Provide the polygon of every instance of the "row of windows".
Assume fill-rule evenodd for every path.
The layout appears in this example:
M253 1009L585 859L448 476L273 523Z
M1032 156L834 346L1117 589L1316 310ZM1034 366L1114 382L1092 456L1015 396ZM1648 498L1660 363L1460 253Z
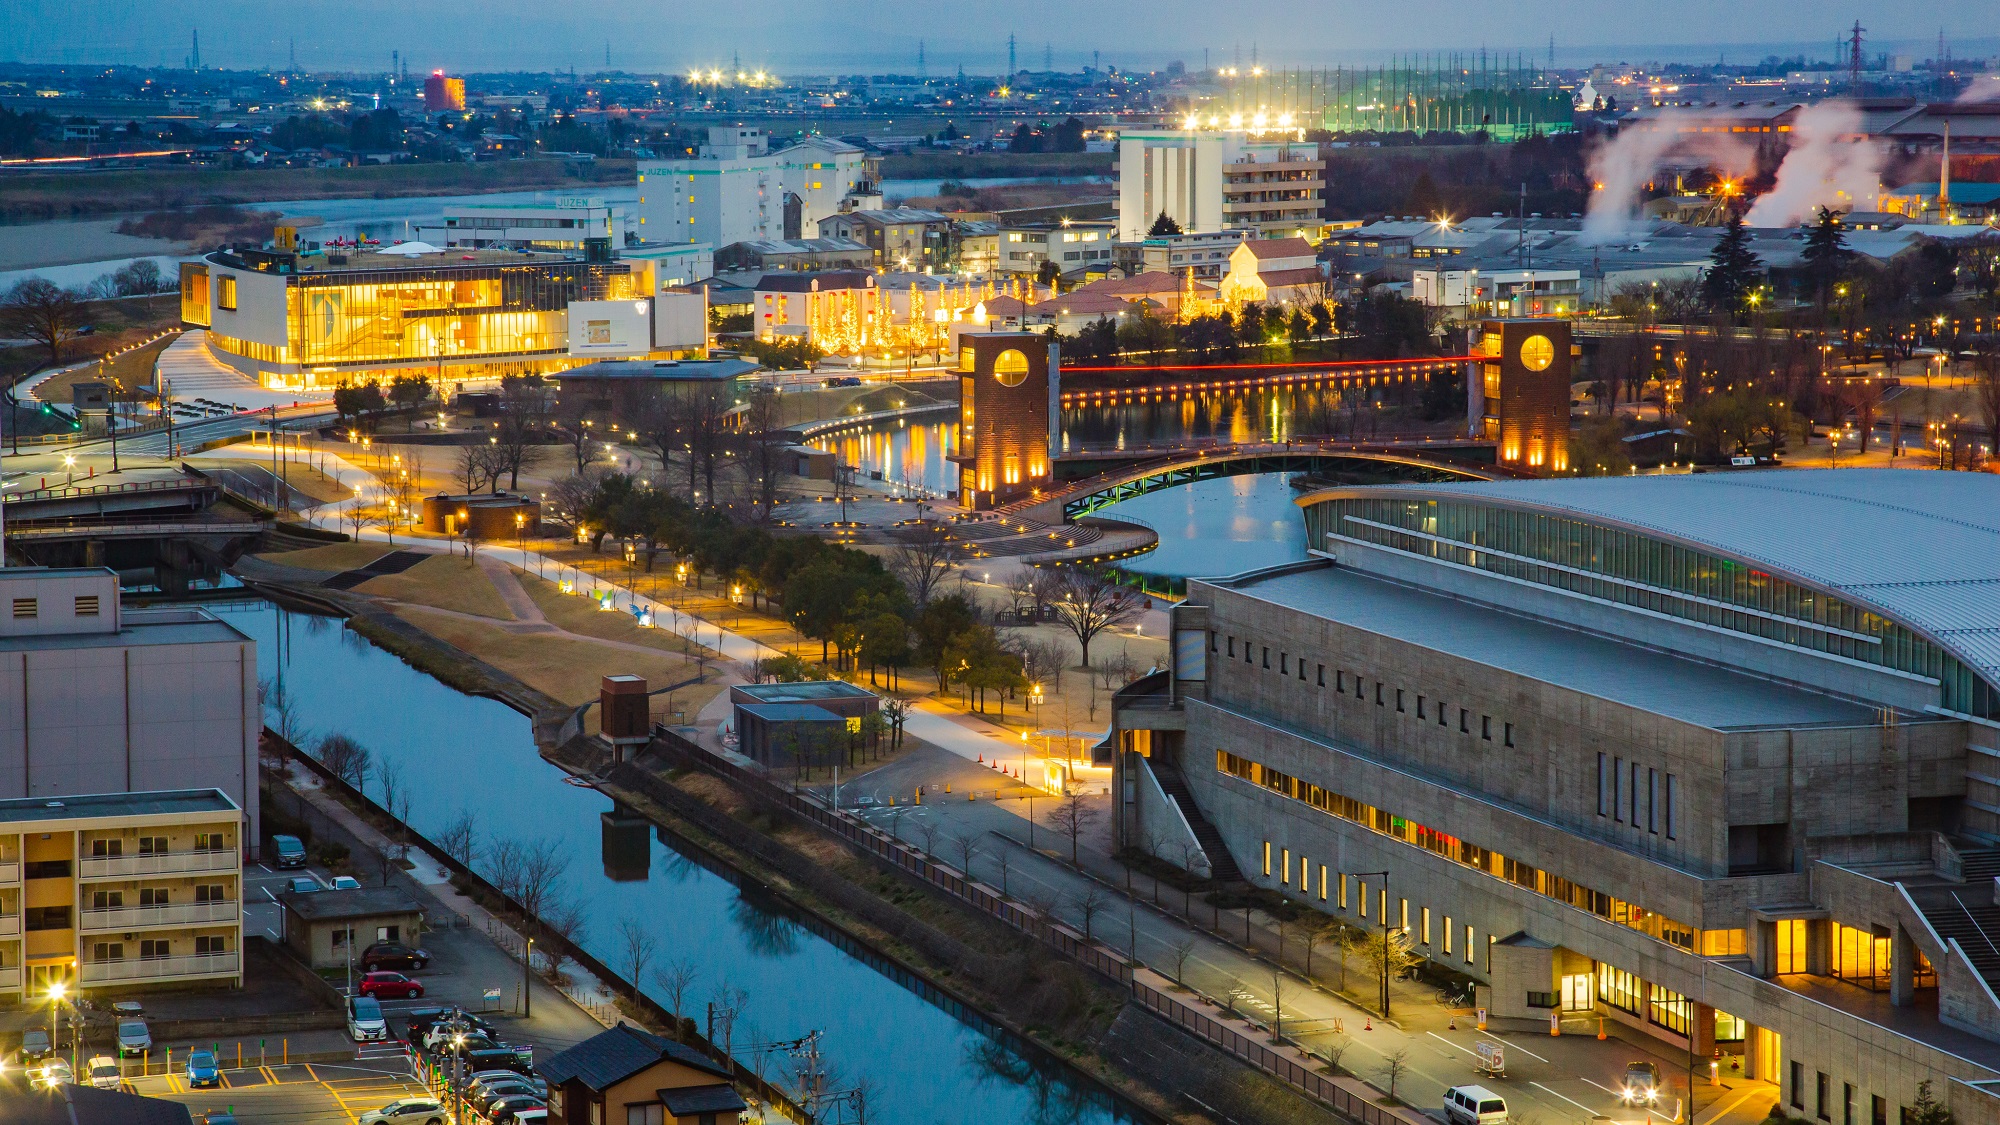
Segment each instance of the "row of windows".
M1733 933L1740 949L1741 931L1708 931L1699 935L1691 926L1485 848L1281 772L1229 752L1217 750L1217 770L1307 804L1329 814L1414 845L1468 867L1671 943L1689 951L1733 944L1726 935Z
M143 939L137 943L139 960L167 959L174 955L172 939ZM116 962L126 960L126 943L121 941L93 942L90 959L95 962ZM227 937L216 935L194 937L194 953L199 956L228 953Z
M1814 1113L1820 1121L1833 1121L1833 1108L1830 1102L1831 1081L1825 1072L1815 1072L1814 1091ZM1803 1111L1806 1107L1804 1068L1802 1061L1792 1060L1789 1064L1790 1105L1795 1109ZM1843 1125L1861 1125L1857 1112L1857 1089L1852 1083L1842 1083L1841 1112L1840 1119ZM1871 1094L1868 1125L1889 1125L1888 1104L1884 1097ZM1912 1108L1904 1105L1900 1110L1899 1122L1909 1123L1912 1113Z
M1452 707L1409 689L1389 687L1377 679L1373 684L1374 703L1385 708L1392 705L1397 713L1409 714L1413 706L1416 720L1435 721L1439 727L1450 727ZM1507 747L1514 747L1514 723L1503 721L1496 725L1492 716L1481 714L1478 718L1478 733L1484 741L1495 741L1496 737ZM1366 701L1368 697L1368 682L1359 674L1336 669L1332 686L1337 693L1346 696L1351 681L1353 697ZM1293 676L1296 663L1296 680L1307 683L1307 660L1302 655L1295 661L1289 652L1279 651L1277 670L1281 676ZM1258 664L1257 651L1261 649L1261 668L1272 670L1270 646L1254 646L1246 638L1241 645L1243 663ZM1233 636L1220 639L1215 631L1209 631L1211 653L1223 651L1218 645L1226 645L1226 654L1231 660L1236 657L1238 642ZM1457 710L1456 723L1460 733L1473 734L1472 712L1460 706ZM1328 687L1326 665L1318 662L1311 682L1320 688Z
M97 890L92 893L90 910L122 909L126 904L126 893L122 890ZM197 904L228 902L224 884L201 884L194 887L194 900ZM171 888L141 888L138 892L137 906L171 906Z
M1678 776L1649 767L1642 767L1636 762L1598 752L1597 757L1597 815L1655 835L1664 834L1668 840L1677 839L1676 805L1678 792Z
M1721 628L1942 680L1945 708L1984 717L2000 716L2000 692L1938 647L1898 623L1845 600L1780 578L1746 563L1638 534L1562 516L1512 510L1471 502L1351 498L1317 504L1306 511L1309 540L1317 548L1331 534Z
M1425 946L1434 946L1431 908L1420 906L1415 927L1408 898L1397 898L1397 910L1392 914L1386 887L1376 886L1372 915L1370 885L1364 876L1329 871L1325 864L1316 865L1317 884L1314 880L1315 864L1302 854L1296 860L1297 882L1293 883L1294 859L1288 847L1276 849L1276 874L1283 887L1296 886L1300 894L1311 898L1316 885L1318 901L1344 911L1350 910L1350 886L1354 889L1353 910L1363 922L1373 917L1377 925L1392 924ZM1472 924L1463 925L1463 941L1457 946L1466 964L1475 964L1476 932ZM1442 956L1449 957L1455 954L1453 918L1443 915L1441 933ZM1274 850L1271 841L1263 842L1262 871L1266 879L1274 876Z

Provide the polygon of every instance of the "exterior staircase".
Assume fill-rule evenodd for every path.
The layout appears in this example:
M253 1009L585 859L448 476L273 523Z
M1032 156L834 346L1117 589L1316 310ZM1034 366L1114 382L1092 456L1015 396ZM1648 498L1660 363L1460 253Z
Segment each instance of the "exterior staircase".
M2000 850L1988 848L1971 848L1959 844L1958 849L1961 859L1963 879L1977 890L1991 886L1993 878L2000 877Z
M2000 907L1991 903L1990 878L1981 880L1971 888L1926 888L1912 893L1925 917L1942 939L1957 941L1971 964L1995 991L2000 993Z
M1146 760L1163 791L1179 808L1208 858L1212 876L1217 882L1240 883L1244 878L1219 832L1203 815L1191 795L1177 765L1159 755ZM1995 930L1996 937L2000 937L2000 930Z

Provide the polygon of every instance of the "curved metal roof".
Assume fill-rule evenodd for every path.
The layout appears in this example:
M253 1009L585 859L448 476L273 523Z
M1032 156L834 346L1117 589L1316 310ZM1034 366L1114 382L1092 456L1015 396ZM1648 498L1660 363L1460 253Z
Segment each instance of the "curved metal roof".
M2000 684L2000 474L1856 468L1839 470L1789 470L1522 481L1457 482L1336 491L1450 496L1607 524L1672 539L1756 564L1823 589L1903 623L1930 638L1989 681Z

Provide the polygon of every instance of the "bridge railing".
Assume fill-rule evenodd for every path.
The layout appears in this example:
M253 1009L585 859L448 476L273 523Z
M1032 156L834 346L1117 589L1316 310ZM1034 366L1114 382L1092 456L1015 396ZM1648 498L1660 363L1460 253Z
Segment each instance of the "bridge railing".
M213 483L198 477L132 482L103 485L50 487L0 495L0 502L9 503L73 499L123 493L174 491L212 487Z

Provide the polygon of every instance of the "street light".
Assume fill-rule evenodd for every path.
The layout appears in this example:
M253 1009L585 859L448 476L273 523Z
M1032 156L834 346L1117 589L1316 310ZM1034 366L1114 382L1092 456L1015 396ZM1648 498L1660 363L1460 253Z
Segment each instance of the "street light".
M1381 1013L1387 1020L1390 1012L1389 968L1389 948L1391 927L1388 915L1390 873L1386 870L1380 871L1355 873L1357 880L1363 880L1371 876L1380 876L1382 881L1380 898L1378 904L1383 930L1382 960L1380 978L1380 1003ZM1364 882L1360 884L1362 897L1361 908L1366 911L1366 887Z

